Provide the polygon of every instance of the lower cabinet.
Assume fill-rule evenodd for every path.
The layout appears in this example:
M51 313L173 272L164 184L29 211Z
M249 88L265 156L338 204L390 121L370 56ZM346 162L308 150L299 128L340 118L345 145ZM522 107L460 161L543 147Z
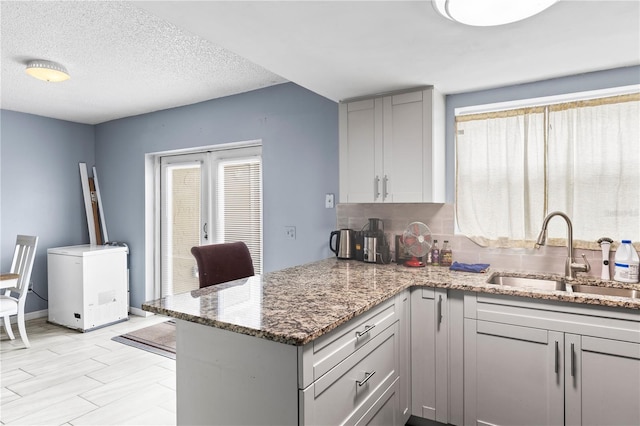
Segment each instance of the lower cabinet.
M538 329L467 319L465 323L465 384L467 411L465 418L467 424L494 425L562 425L564 420L563 387L560 347L563 343L562 334Z
M457 425L640 425L640 317L636 311L443 289L415 288L402 292L304 346L294 346L177 319L177 424L378 425L404 425L411 414L419 424L436 422Z
M389 392L393 394L394 403L384 404L376 411L382 410L381 418L391 418L390 424L398 424L399 405L397 388L393 391L388 391L398 380L398 342L397 323L395 323L365 345L301 392L301 402L304 411L303 424L312 425L359 424L375 403Z
M409 343L401 338L400 326L409 326L399 319L398 313L403 310L402 297L398 295L378 305L304 346L295 346L182 320L176 318L177 328L176 385L177 391L177 423L188 425L240 424L247 425L404 425L400 408L401 390L399 351L400 342Z
M400 414L400 423L405 424L411 416L412 372L411 360L412 356L411 351L411 294L410 290L404 290L396 296L396 304L398 308L399 362L399 392Z
M447 379L448 373L447 355L448 351L447 289L414 288L411 293L411 340L412 356L411 360L412 380L412 415L423 418L447 423L448 399Z
M565 372L565 396L566 402L565 413L566 423L572 425L640 425L640 343L635 343L587 336L567 335L565 343L565 364L572 365L574 369Z
M501 298L477 297L482 301L470 303L477 309L467 309L468 318L464 319L465 347L464 361L465 425L640 425L640 318L622 310L604 309L548 303L544 306L531 302Z

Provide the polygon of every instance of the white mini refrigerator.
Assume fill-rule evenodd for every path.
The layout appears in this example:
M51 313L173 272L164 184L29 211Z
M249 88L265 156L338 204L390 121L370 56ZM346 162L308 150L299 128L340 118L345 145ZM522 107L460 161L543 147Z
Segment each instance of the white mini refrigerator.
M128 319L128 275L127 262L128 248L124 246L80 245L48 249L48 318L49 322L75 329L85 331Z

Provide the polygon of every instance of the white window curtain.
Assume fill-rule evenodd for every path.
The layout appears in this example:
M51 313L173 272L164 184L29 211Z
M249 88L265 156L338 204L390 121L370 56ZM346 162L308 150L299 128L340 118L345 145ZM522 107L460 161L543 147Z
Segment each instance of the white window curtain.
M456 203L457 223L461 232L482 245L489 245L493 242L503 246L512 246L514 242L532 239L542 221L544 208L544 132L544 111L541 107L459 117L457 124L457 143L456 150L457 160Z
M481 245L503 247L528 247L533 245L546 213L557 210L567 213L574 223L574 241L577 247L597 248L597 239L604 236L617 240L626 239L640 241L640 93L536 107L461 116L456 117L456 218L459 231ZM551 221L548 244L565 244L566 226L560 221Z
M565 212L572 218L577 239L590 242L595 241L604 236L611 237L618 241L631 238L637 242L640 236L640 113L638 96L627 95L623 96L549 106L548 174L548 199L549 211L559 210ZM549 238L563 238L566 233L562 223L550 222Z

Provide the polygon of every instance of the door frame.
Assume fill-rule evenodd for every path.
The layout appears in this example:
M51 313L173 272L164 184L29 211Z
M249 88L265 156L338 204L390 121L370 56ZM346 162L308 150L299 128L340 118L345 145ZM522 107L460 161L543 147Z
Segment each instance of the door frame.
M226 143L188 148L154 152L145 154L145 227L144 256L145 260L144 271L144 300L151 300L160 298L161 290L161 278L160 237L161 231L160 214L160 177L161 173L160 160L161 156L184 154L242 148L259 147L263 146L261 139ZM152 314L139 308L130 307L130 313L144 317Z

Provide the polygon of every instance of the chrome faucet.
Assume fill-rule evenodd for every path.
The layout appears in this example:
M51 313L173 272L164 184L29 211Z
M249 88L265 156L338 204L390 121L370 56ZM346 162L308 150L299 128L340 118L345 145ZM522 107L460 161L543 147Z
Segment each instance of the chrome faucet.
M542 229L536 241L535 248L539 249L540 246L545 245L547 236L547 229L550 219L555 216L561 216L565 221L567 225L567 247L568 251L565 266L565 278L568 280L572 280L576 278L575 272L586 272L590 271L590 265L584 253L582 256L585 262L584 264L578 263L575 262L573 250L573 234L572 223L569 217L565 214L558 211L549 213L545 218L542 225Z

